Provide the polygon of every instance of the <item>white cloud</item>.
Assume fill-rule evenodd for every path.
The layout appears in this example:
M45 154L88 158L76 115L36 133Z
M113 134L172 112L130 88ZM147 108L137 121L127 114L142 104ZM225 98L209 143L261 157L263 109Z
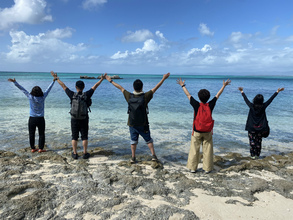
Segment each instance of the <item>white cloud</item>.
M149 39L144 42L144 47L143 45L142 51L145 52L155 51L159 50L159 47L157 43L152 39Z
M238 43L242 38L243 40L244 36L241 32L231 32L233 33L229 36L231 37L229 38L232 43Z
M46 34L46 37L49 38L57 38L55 39L61 38L59 39L66 38L70 38L72 36L72 32L75 31L71 28L68 27L64 29L59 29L59 28L52 31L48 31Z
M126 51L123 53L120 52L122 51L118 51L118 52L111 56L111 59L123 59L127 58L129 54L128 51Z
M83 8L88 10L104 4L107 3L107 0L84 0L82 3Z
M202 59L202 64L209 64L209 65L214 63L217 58L217 57L209 55L205 57Z
M0 9L0 30L3 30L11 27L16 24L21 23L33 24L40 23L46 21L52 21L52 17L51 15L47 15L44 11L47 5L45 0L14 0L14 4L12 7L8 8Z
M225 58L226 61L231 64L234 63L238 63L243 57L245 55L240 52L234 52L232 53Z
M157 37L161 40L166 41L166 38L164 37L163 33L159 32L161 31L156 31L155 33Z
M139 30L134 32L130 31L127 32L127 35L122 38L122 42L143 42L148 39L151 38L153 38L153 34L148 30L144 29L143 30Z
M214 32L211 32L209 28L208 28L206 24L202 23L201 22L198 29L199 31L202 35L213 36L214 34Z
M142 48L138 48L134 51L130 52L128 50L123 53L120 51L111 56L111 59L125 59L130 56L135 57L135 56L139 56L143 55L160 50L160 45L158 45L153 39L149 39L145 41L143 46Z
M22 31L11 31L10 33L12 45L10 46L10 50L5 56L7 61L12 62L19 63L36 62L43 63L55 61L58 62L67 62L74 59L79 58L74 54L85 49L85 46L82 44L74 45L61 41L59 38L70 37L73 30L69 28L64 29L57 29L53 31L49 31L46 33L40 33L37 35L28 35ZM62 35L57 36L58 32Z
M205 44L203 48L199 49L200 48L194 48L190 49L187 53L187 56L192 56L190 55L197 54L199 52L206 53L211 50L212 50L212 47L210 45L206 44Z
M246 46L250 47L254 44L252 43L247 41L250 40L253 35L251 34L244 34L241 32L232 32L230 36L229 37L229 42L236 48L246 47ZM257 33L253 36L255 36L259 35L259 33Z
M164 36L160 31L156 31L155 34L159 39L162 42L159 44L153 39L154 35L148 30L142 29L144 30L140 30L133 32L128 32L127 36L123 37L122 41L125 42L144 42L142 48L137 48L137 49L133 51L129 51L127 50L124 52L119 51L114 54L110 58L115 60L120 59L125 59L131 57L130 59L137 57L148 56L150 55L148 54L152 54L159 51L164 47L167 40Z

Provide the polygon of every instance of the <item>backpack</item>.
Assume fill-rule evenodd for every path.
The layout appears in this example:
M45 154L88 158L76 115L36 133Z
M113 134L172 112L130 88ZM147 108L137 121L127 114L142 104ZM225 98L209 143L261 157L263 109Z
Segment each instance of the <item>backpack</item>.
M209 106L209 103L200 103L200 105L196 116L194 112L194 118L193 129L196 129L197 131L204 132L211 132L213 128L214 124L214 120L212 118L211 110ZM194 130L193 131L194 133Z
M70 113L72 117L72 118L77 119L84 119L86 118L88 113L88 108L90 112L90 107L92 103L92 100L87 98L86 94L84 93L80 94L76 93L74 93L71 103L71 108Z
M131 93L130 95L130 99L128 101L128 112L127 112L129 115L129 124L133 126L142 126L146 124L147 122L147 108L145 105L145 94L143 94L139 96L133 96L135 95Z

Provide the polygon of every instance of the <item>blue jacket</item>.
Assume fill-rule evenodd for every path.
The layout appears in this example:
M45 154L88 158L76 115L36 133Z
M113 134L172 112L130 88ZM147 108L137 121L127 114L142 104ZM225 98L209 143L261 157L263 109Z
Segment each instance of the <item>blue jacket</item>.
M52 88L54 84L54 81L52 82L44 93L44 96L39 97L33 96L25 89L15 81L14 83L16 87L17 87L28 97L30 104L30 116L33 117L44 117L44 105L45 99L49 93Z

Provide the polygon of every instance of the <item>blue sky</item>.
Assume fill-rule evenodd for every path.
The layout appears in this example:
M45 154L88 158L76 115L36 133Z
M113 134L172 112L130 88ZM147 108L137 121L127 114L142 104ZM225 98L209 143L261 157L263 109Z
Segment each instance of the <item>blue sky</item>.
M215 73L230 74L293 74L293 0L283 0L153 0L0 0L0 71L35 71L48 72L52 70L59 72L108 73L147 73L162 74L168 72L176 74L211 74Z

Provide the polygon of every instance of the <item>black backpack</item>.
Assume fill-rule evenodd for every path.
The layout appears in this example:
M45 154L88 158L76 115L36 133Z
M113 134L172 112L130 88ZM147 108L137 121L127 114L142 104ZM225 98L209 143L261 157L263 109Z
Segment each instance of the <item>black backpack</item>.
M128 107L129 121L130 125L135 126L142 126L146 124L147 124L148 119L147 118L148 110L146 105L145 104L145 94L144 94L137 96L131 93L130 95L130 99L128 101Z
M92 101L90 98L88 99L85 93L80 94L78 93L74 93L71 103L71 108L70 113L72 117L72 118L77 119L84 119L87 117L88 113L88 108L90 112L90 107L92 103Z

